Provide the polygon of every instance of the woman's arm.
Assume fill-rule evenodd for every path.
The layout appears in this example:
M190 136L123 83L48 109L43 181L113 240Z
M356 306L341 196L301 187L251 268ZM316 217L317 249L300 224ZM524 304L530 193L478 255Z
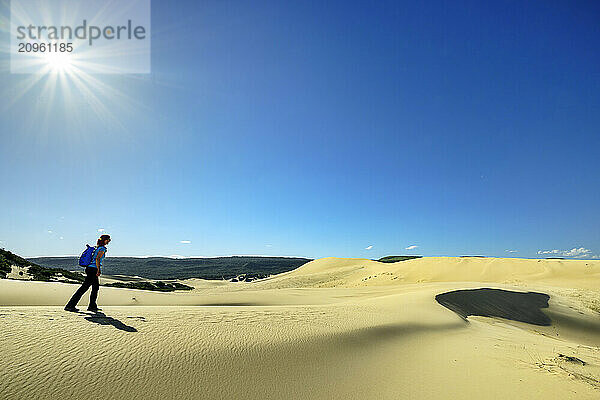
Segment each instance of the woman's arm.
M99 277L101 273L100 269L102 257L103 257L105 252L104 250L99 250L96 256L97 277L98 275Z

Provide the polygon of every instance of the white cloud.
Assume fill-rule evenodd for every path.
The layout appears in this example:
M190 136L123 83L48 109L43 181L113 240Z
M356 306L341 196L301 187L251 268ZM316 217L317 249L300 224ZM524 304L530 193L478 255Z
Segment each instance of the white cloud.
M189 240L181 240L180 243L183 244L191 244L191 241Z
M540 250L536 253L539 254L558 254L562 251L555 249L553 250Z
M591 250L581 247L579 248L573 248L569 250L561 250L557 249L547 250L539 250L536 254L543 255L557 255L566 257L587 258L592 257Z
M509 249L505 250L506 252L511 253L515 253L518 251L516 250L512 250Z
M406 246L405 250L413 250L419 247L420 246L415 245L411 245L407 247Z
M274 245L271 244L266 244L265 247L270 248Z
M62 236L60 236L59 239L62 240L65 238Z
M100 232L100 233L105 231L105 229L104 228L100 228L96 230L99 232Z
M365 250L371 250L373 247L373 245L370 245L366 247Z
M49 234L53 234L53 231L52 230L48 230L47 233Z
M580 248L574 248L565 252L564 253L565 256L570 257L585 257L591 255L591 250L582 247Z

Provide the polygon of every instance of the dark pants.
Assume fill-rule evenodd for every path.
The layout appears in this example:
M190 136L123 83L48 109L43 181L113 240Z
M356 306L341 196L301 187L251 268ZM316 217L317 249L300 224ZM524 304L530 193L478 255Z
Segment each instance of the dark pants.
M98 308L96 303L99 287L99 280L97 275L97 268L93 267L86 267L85 274L86 272L86 276L85 280L81 286L74 294L68 303L66 307L76 307L78 302L85 293L89 289L90 285L92 288L90 296L90 300L88 308L93 309Z

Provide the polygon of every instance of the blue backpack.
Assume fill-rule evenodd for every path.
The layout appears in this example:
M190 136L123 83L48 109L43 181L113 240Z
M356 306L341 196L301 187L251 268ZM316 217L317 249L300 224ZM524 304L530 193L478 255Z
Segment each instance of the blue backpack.
M79 259L79 265L83 267L86 267L90 265L93 261L94 252L97 249L86 244L86 248L81 255Z

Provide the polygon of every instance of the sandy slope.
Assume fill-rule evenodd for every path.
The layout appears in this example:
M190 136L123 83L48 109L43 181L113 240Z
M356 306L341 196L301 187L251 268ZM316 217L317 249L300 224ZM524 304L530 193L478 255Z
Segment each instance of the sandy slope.
M442 399L455 398L600 399L600 261L575 261L457 258L426 258L385 265L370 260L329 258L314 261L297 269L259 282L237 283L185 280L196 289L191 292L161 293L101 287L100 299L105 315L64 313L62 306L77 286L67 284L0 280L0 398L26 399L86 398L132 399L194 398L201 399ZM549 308L542 311L552 319L552 326L540 326L488 317L470 317L466 321L434 300L436 294L453 290L483 287L549 293ZM558 355L574 356L586 362L585 366Z

